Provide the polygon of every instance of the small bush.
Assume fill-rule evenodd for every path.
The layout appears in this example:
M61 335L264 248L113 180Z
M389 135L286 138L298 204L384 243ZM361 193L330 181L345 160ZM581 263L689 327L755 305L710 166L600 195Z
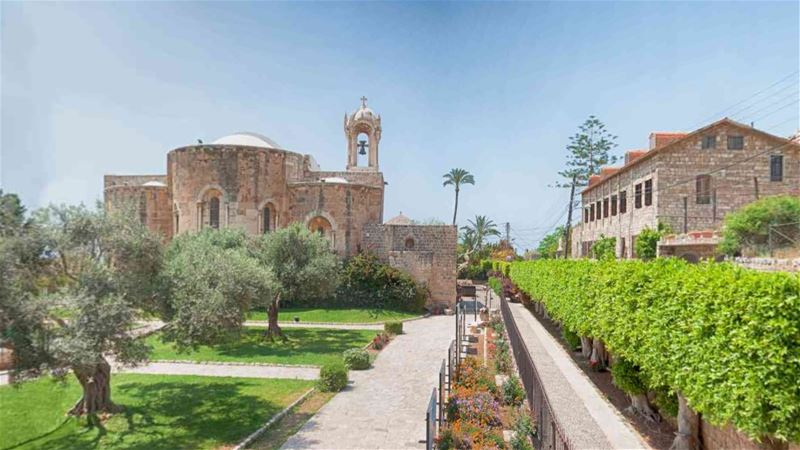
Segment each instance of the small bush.
M616 238L612 237L605 237L602 233L600 239L593 244L591 250L595 258L599 260L604 260L615 259L616 255Z
M498 372L503 373L508 373L511 368L511 357L508 345L505 340L499 340L496 344L495 363L495 367Z
M343 357L345 365L352 370L364 370L370 368L370 355L366 350L359 348L351 349L344 352Z
M517 418L513 426L514 434L510 442L510 448L513 450L533 450L534 448L531 443L530 437L534 436L535 430L532 421L529 415L525 413L521 413Z
M580 337L574 332L564 327L562 330L562 335L571 350L576 351L580 347L581 343Z
M340 391L346 387L348 380L348 369L344 362L340 360L335 361L324 364L320 369L320 377L318 381L318 386L321 391L326 392L336 392Z
M398 335L403 333L403 321L389 321L384 323L384 331L390 335Z
M376 350L380 350L386 346L389 342L389 336L385 333L378 333L373 339L371 344L372 348Z
M503 402L507 405L518 406L522 404L525 396L525 392L523 387L520 382L519 377L512 375L502 384L502 390Z
M415 282L411 276L401 270L383 263L373 255L367 254L360 254L347 260L341 272L341 282L331 303L341 307L365 307L406 311L415 313L422 311L430 295L427 287Z

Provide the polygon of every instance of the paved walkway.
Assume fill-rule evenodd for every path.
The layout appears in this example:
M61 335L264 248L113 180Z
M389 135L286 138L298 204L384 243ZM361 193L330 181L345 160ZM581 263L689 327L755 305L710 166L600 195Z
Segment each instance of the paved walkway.
M270 366L250 365L214 364L180 363L153 362L137 367L124 367L114 366L114 372L171 375L191 375L225 377L275 378L314 380L318 378L319 369L310 367Z
M454 333L454 316L433 316L428 318L404 323L405 333L394 340L380 353L372 369L364 371L350 371L351 383L345 390L338 394L293 436L284 444L283 449L387 449L424 448L425 430L425 413L431 390L438 384L438 371Z
M534 316L522 304L508 303L520 333L531 355L555 414L574 447L578 449L629 449L648 448L636 431L628 424L626 419L614 408L575 363L572 359Z

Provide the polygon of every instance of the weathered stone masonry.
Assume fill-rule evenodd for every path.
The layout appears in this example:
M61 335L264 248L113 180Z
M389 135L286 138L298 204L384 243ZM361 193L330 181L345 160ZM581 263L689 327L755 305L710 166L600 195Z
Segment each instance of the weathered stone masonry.
M106 208L118 208L128 204L137 208L142 222L168 240L180 234L200 231L204 228L240 228L251 234L260 234L298 222L328 238L334 251L343 258L367 250L366 241L384 243L375 247L387 250L381 254L387 262L408 272L431 288L434 303L451 303L455 296L455 274L456 232L449 228L407 225L404 231L414 237L417 247L413 252L397 253L391 227L383 227L384 191L385 182L378 165L378 147L381 136L381 118L366 106L365 98L360 109L345 117L344 130L347 143L346 171L321 171L312 156L286 150L267 137L253 133L239 133L224 137L212 143L178 147L167 154L167 175L105 175L104 182ZM358 154L367 155L367 166L358 166ZM372 230L368 240L365 234L367 229Z

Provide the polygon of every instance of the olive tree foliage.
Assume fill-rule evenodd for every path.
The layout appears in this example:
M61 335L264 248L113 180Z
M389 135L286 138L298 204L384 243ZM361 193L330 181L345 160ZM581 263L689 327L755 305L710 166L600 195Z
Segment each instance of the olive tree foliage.
M163 338L176 344L179 349L193 348L199 345L211 345L237 337L242 327L247 313L253 305L270 296L276 290L275 279L271 270L255 257L256 242L241 230L226 229L222 230L206 229L198 233L181 235L174 239L167 248L162 276L165 301L163 315L167 323L163 330Z
M311 232L299 222L264 235L257 244L256 253L262 265L269 269L274 278L271 288L271 296L263 298L268 314L268 327L264 336L272 340L277 337L285 338L278 324L278 316L281 300L287 301L314 298L322 298L332 295L336 288L338 281L339 265L338 260L330 249L329 241L322 235Z
M129 332L141 311L152 311L158 303L157 282L162 253L160 238L152 233L136 219L133 210L119 210L108 214L100 205L93 209L81 206L52 206L36 211L26 229L13 236L3 236L0 242L0 273L2 277L0 326L4 344L14 348L17 370L48 368L57 374L67 375L70 369L82 386L83 395L68 413L75 415L113 412L117 409L111 400L110 383L110 366L104 355L111 353L121 363L135 364L146 359L148 347Z

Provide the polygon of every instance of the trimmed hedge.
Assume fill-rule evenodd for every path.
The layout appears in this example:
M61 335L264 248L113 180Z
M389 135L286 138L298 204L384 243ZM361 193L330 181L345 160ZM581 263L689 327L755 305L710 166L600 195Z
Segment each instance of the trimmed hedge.
M546 306L549 314L571 331L603 340L609 350L637 367L653 389L669 388L683 394L693 409L703 414L704 419L716 425L730 423L756 440L767 434L793 443L800 440L800 274L755 272L728 264L711 263L692 265L676 259L658 259L652 262L634 261L547 260L508 263L495 262L493 268L507 273L519 289Z
M392 335L398 335L403 334L403 321L388 321L384 323L384 330L387 334Z

